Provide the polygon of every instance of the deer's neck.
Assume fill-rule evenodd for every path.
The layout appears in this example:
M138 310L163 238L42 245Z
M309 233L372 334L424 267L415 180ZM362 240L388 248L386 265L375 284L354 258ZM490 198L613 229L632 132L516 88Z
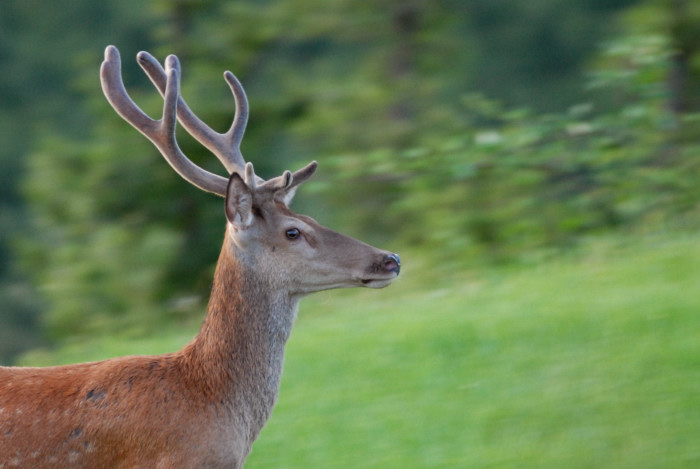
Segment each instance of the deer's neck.
M237 260L230 247L225 244L216 269L213 287L206 318L198 335L184 351L188 355L201 390L219 405L223 405L232 413L232 417L246 426L253 439L268 419L278 394L283 365L284 348L296 316L299 298L294 298L282 291L276 291L270 286L271 282L258 273L255 268Z

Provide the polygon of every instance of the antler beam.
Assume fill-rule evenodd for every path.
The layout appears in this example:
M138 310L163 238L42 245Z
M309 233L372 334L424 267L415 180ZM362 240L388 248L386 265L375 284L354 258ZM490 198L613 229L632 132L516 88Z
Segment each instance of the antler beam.
M180 176L200 189L222 196L226 195L227 178L212 173L201 168L190 161L178 146L175 135L176 120L178 111L178 103L182 102L179 83L180 69L177 57L173 55L167 57L163 73L165 77L163 116L159 120L155 120L146 115L130 97L125 89L121 74L121 62L118 50L112 45L105 50L105 58L101 67L101 80L103 91L107 99L120 116L147 137L158 149L167 161ZM242 134L246 123L237 127L234 122L231 134ZM209 129L190 112L188 113L197 120L192 123L200 122L203 127ZM245 118L247 118L247 102L246 107ZM244 165L240 164L240 172Z
M223 134L214 131L194 114L181 96L178 96L177 109L177 115L178 119L185 129L198 141L213 153L222 163L230 174L235 171L241 172L245 166L245 162L240 150L240 146L247 123L249 114L249 107L246 95L240 82L230 71L225 71L224 77L233 94L235 105L234 120L229 130ZM137 60L139 64L160 93L164 96L167 80L165 71L157 60L147 52L143 51L138 53Z
M117 113L149 139L154 144L177 173L190 183L204 190L222 196L226 194L227 178L209 172L192 163L180 149L176 140L175 129L177 120L199 142L212 152L222 163L229 174L236 172L246 176L246 182L251 186L273 192L282 191L292 196L296 186L308 179L316 171L317 163L313 162L293 173L288 172L266 181L255 175L251 164L245 162L240 150L240 144L248 121L249 109L247 98L242 86L235 76L228 71L223 74L233 94L235 106L233 123L227 132L222 134L213 130L193 113L180 94L180 65L176 56L170 55L166 58L165 68L148 52L140 52L137 56L138 63L164 98L163 116L158 121L147 116L129 96L125 88L121 74L121 62L118 50L113 46L107 46L101 69L101 80L104 94Z

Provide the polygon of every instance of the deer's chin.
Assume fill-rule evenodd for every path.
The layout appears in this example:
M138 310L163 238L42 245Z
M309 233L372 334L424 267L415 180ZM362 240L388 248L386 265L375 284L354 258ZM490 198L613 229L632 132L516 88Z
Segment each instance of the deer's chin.
M390 278L374 279L361 279L361 286L376 289L384 288L385 287L392 283L396 276Z

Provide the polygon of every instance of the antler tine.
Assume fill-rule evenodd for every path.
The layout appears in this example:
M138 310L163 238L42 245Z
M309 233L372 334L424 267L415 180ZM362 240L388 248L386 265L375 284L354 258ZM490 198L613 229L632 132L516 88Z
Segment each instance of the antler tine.
M244 89L238 80L229 70L223 75L233 94L235 106L234 120L229 130L225 133L218 133L212 129L194 114L181 96L178 97L177 116L184 128L198 141L217 156L229 173L236 171L243 173L246 164L239 147L247 124L249 113L249 105ZM141 51L137 56L138 62L162 95L165 91L166 85L166 73L158 61L149 52Z
M312 161L301 169L297 170L293 173L286 171L281 175L263 182L259 187L275 191L280 190L285 190L293 188L299 185L309 179L314 174L317 169L318 165L316 161Z
M203 190L222 196L226 195L227 179L209 172L199 167L190 161L179 148L175 136L175 130L179 91L179 64L175 56L169 56L166 62L166 70L162 71L165 78L163 115L161 119L155 120L146 115L130 97L125 89L121 74L121 62L118 50L113 46L108 46L105 51L105 58L101 67L101 81L104 94L117 113L151 141L177 173L187 181Z

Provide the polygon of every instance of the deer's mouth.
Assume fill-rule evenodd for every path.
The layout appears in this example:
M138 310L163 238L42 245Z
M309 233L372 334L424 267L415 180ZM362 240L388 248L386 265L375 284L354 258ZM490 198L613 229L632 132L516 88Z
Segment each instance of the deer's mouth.
M385 255L381 261L373 266L371 270L378 276L374 277L361 279L361 285L371 288L382 288L387 286L400 274L401 262L399 256L393 253Z
M369 288L373 288L377 289L386 287L393 281L396 276L390 278L380 279L362 279L361 281L362 285Z

